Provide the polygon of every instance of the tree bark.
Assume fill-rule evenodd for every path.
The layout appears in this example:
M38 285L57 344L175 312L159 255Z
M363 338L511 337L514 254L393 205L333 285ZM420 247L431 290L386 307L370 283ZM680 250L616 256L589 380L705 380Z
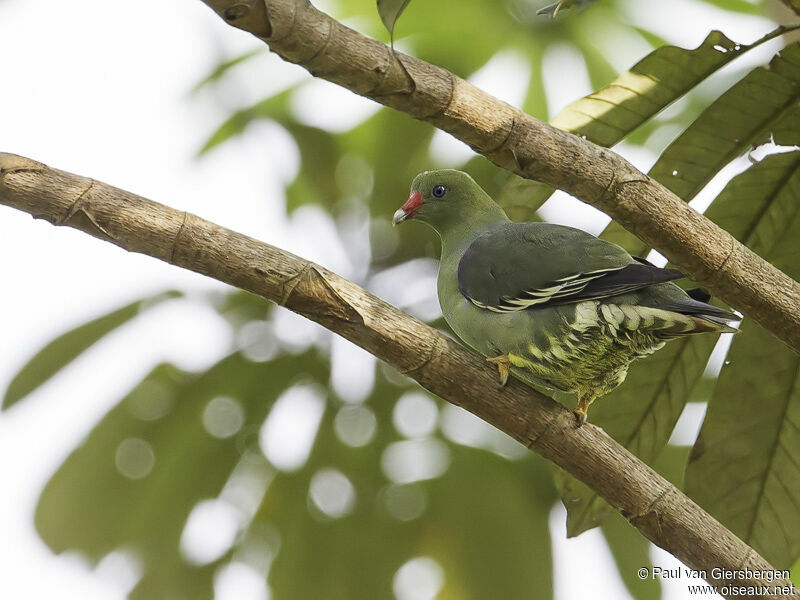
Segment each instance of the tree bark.
M573 414L551 399L512 379L506 388L498 388L496 370L483 359L446 336L324 268L262 242L214 224L192 214L179 211L97 181L58 170L26 158L0 152L0 203L26 212L57 225L70 226L132 252L138 252L205 275L269 299L330 329L375 355L447 401L463 407L551 461L591 487L622 514L646 537L694 569L706 570L711 585L723 585L726 581L710 577L713 567L740 572L746 568L763 574L726 582L736 586L792 586L788 579L767 580L773 569L769 563L667 481L591 423L577 429ZM774 592L763 597L786 597Z
M306 68L313 76L323 78L448 132L506 170L565 191L612 216L619 223L666 256L685 273L800 353L800 285L686 204L672 192L637 169L616 153L542 122L489 95L445 69L389 49L385 44L352 30L312 6L307 0L202 0L230 24L251 33L268 44L281 58Z

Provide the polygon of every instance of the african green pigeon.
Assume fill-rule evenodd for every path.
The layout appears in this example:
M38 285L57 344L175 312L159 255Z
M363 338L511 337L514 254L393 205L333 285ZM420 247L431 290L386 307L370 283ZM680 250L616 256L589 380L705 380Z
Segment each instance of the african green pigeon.
M663 347L669 339L696 333L736 331L725 323L740 319L737 315L703 302L709 297L699 290L688 293L670 281L684 276L677 270L656 267L642 259L634 258L621 247L574 228L546 223L511 223L501 208L466 174L452 169L421 173L413 181L409 200L393 215L394 224L413 218L431 225L441 237L442 246L437 291L444 318L460 339L498 366L503 386L511 369L519 378L580 395L575 412L579 425L585 421L588 407L595 398L607 394L623 382L630 363Z

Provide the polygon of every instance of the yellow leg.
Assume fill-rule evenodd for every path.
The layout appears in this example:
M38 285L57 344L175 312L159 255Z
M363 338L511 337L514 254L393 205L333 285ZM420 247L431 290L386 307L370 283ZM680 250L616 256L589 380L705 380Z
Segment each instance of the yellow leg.
M500 380L500 386L504 388L507 383L510 372L510 363L508 355L502 355L495 357L485 359L489 362L496 365L498 369Z
M590 405L594 400L596 396L592 393L584 393L579 396L579 400L576 408L574 411L577 421L577 426L580 427L586 422L588 409Z

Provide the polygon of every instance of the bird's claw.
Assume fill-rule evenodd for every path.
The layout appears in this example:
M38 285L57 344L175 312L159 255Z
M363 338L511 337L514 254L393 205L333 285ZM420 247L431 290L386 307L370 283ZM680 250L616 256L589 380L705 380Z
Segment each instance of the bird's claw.
M500 356L491 358L487 358L487 361L495 365L498 369L500 381L500 387L503 388L507 385L510 373L510 362L507 355L502 355Z
M500 387L503 388L507 385L509 377L509 371L508 367L498 367L500 378Z
M586 422L587 418L588 408L595 398L595 395L591 393L581 394L575 410L573 411L577 422L577 427L581 427Z

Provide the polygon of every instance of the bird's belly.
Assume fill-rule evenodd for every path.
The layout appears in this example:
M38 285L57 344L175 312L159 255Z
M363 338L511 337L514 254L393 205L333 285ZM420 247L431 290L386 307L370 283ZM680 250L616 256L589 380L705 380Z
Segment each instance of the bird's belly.
M649 354L663 346L664 342L645 332L616 326L603 312L596 301L540 309L498 313L482 310L465 299L442 308L446 320L457 335L467 344L487 357L507 355L513 367L512 371L523 380L533 377L534 383L542 383L561 390L578 392L590 389L601 395L609 392L624 381L629 364L635 359Z

